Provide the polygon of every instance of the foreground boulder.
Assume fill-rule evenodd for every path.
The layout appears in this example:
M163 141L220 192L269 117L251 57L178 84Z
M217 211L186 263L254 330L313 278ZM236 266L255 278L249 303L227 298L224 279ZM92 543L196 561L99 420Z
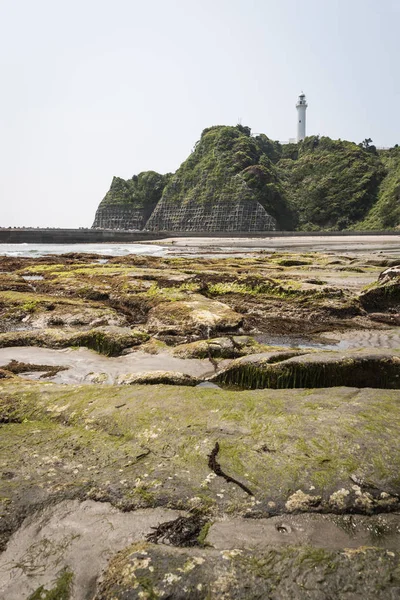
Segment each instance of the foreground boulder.
M394 266L388 268L379 275L377 282L370 286L360 294L359 300L365 310L382 311L389 309L400 312L400 266Z
M312 390L259 390L238 392L222 389L169 385L76 386L2 379L0 403L2 454L1 471L9 475L0 478L3 515L0 525L6 535L8 518L19 511L24 504L56 497L72 496L107 501L126 510L159 504L216 513L233 511L258 517L297 512L379 512L398 509L400 454L398 448L398 428L400 424L400 408L397 391L348 388ZM226 481L216 464L234 481Z
M224 337L201 340L176 346L173 352L174 356L185 358L236 358L261 351L265 347L255 341L252 337L246 336L231 336L229 337Z

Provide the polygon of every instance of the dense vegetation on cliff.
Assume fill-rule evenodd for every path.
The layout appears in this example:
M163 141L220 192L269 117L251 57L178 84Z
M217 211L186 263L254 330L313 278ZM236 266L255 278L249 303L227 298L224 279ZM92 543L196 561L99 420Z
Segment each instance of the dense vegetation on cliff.
M380 158L386 170L387 174L380 187L377 200L363 222L359 225L361 229L367 229L374 230L394 228L400 226L400 147L395 147L380 153Z
M216 126L205 129L190 155L175 173L163 176L151 171L140 174L127 181L115 177L109 191L100 205L94 226L114 226L126 218L123 211L132 207L140 211L140 228L164 230L245 231L276 229L295 230L391 229L400 225L400 147L378 152L374 146L316 136L308 137L300 143L283 145L273 141L263 134L253 137L248 127L238 126ZM131 218L129 223L139 223Z
M164 188L170 176L170 175L162 175L153 171L147 171L134 176L130 179L126 180L114 176L110 189L101 204L123 204L130 203L138 208L149 207L153 209L161 197Z
M211 205L220 203L224 205L240 201L248 203L252 201L258 202L265 211L277 221L279 227L283 229L291 229L294 224L293 216L286 199L276 169L267 152L273 153L273 146L265 135L252 137L249 128L238 125L234 127L224 127L216 126L204 130L192 153L174 175L164 191L160 206L161 211L193 202L198 206Z
M366 216L368 211L376 201L380 184L385 175L385 169L374 148L365 149L353 143L324 137L310 136L297 145L297 152L290 158L281 158L277 164L286 194L298 217L298 228L306 230L327 229L341 230L351 227Z
M135 228L142 229L156 206L161 197L164 188L171 174L162 175L153 171L147 171L134 176L130 179L126 180L118 177L113 178L110 189L98 207L93 227L117 228Z

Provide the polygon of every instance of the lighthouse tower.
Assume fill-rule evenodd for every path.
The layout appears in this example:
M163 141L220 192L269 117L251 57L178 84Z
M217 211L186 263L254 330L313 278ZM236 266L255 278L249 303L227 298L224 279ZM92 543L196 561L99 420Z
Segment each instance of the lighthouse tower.
M298 142L304 139L306 135L306 115L307 103L305 95L302 91L298 98L296 106L298 115L297 130L297 142Z

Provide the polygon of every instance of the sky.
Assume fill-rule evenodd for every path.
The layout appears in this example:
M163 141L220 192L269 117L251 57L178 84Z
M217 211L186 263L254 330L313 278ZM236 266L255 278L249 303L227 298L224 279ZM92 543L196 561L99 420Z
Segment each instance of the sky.
M296 137L297 118L295 104L302 89L307 95L307 134L317 134L359 142L370 137L377 146L388 147L400 142L399 108L400 104L400 0L6 0L0 0L0 226L91 227L97 206L109 188L113 175L128 178L142 171L174 172L186 158L206 126L248 124L253 131L281 141Z

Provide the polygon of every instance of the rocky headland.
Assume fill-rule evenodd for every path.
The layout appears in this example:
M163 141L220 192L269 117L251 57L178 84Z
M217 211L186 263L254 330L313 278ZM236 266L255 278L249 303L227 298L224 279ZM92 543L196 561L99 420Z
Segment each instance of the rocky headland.
M389 252L270 252L266 250L243 257L130 256L109 258L80 254L27 258L2 257L0 268L0 544L0 596L12 600L113 600L170 598L227 599L396 599L400 593L400 451L398 441L400 426L400 259Z
M152 171L145 172L126 180L114 176L110 189L98 207L93 227L100 228L179 232L247 232L280 230L301 231L383 230L397 228L400 224L400 148L378 150L373 146L311 135L297 144L281 144L260 133L252 137L250 127L238 126L216 126L205 129L190 155L174 174L161 175Z

